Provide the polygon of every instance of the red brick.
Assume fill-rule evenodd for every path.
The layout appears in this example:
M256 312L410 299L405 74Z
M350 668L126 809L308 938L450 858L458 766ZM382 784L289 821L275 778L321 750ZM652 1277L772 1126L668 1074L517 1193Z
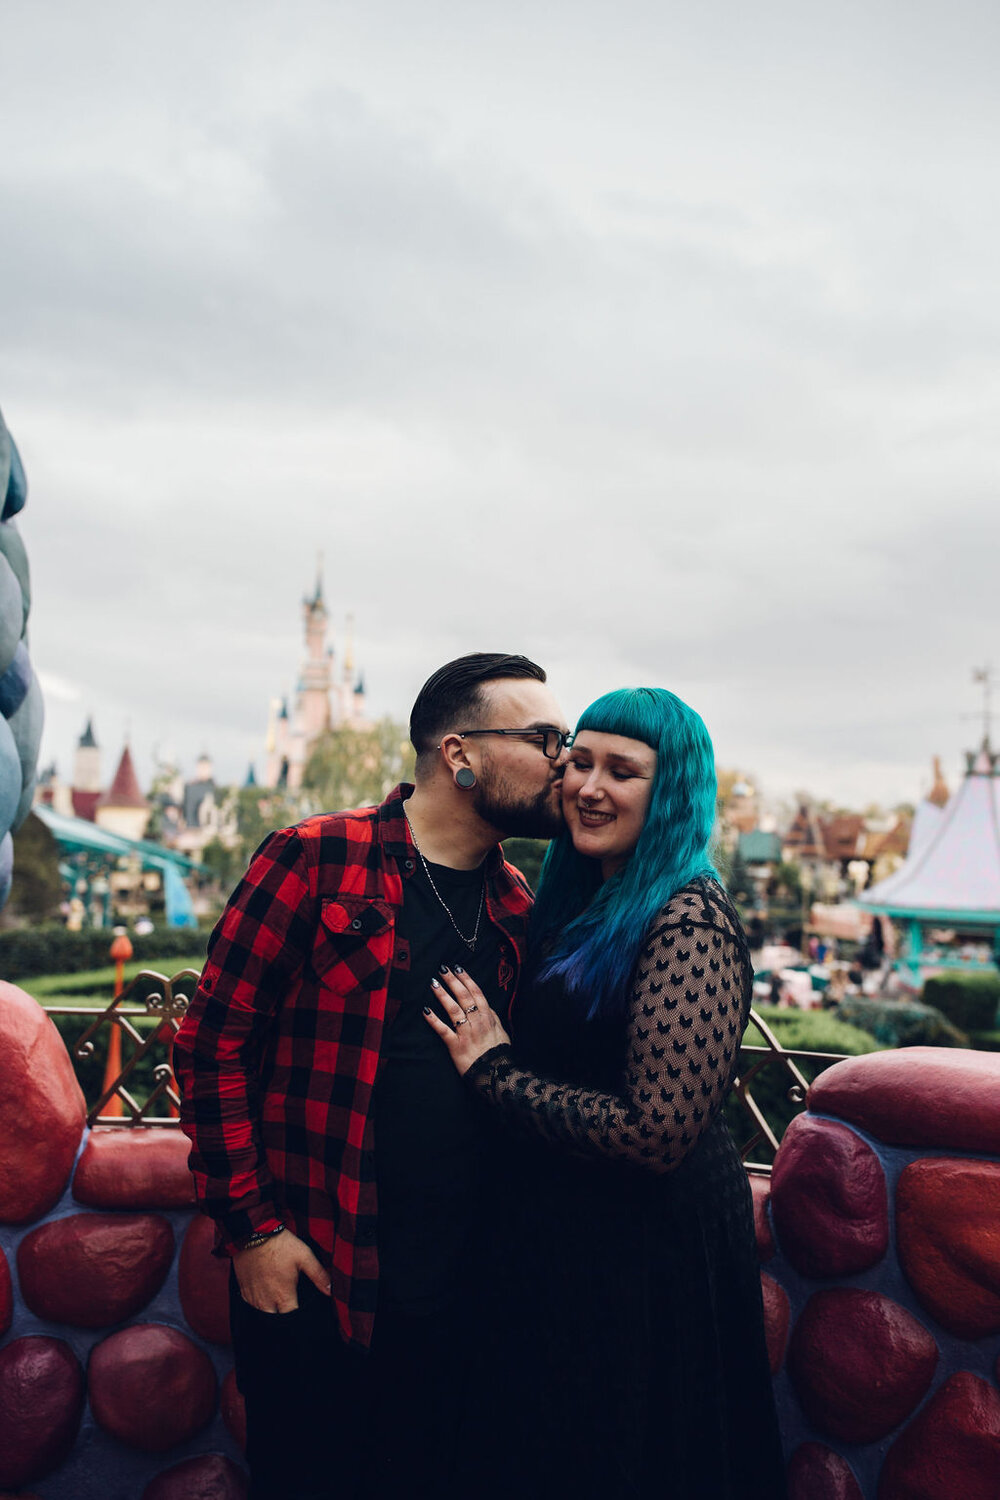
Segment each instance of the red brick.
M833 1288L814 1293L796 1324L789 1347L788 1368L797 1395L810 1422L825 1436L851 1443L869 1443L887 1435L912 1413L930 1386L939 1355L935 1341L919 1321L902 1306L876 1292L850 1288Z
M0 1223L30 1223L42 1217L59 1200L69 1178L86 1120L85 1104L67 1050L52 1021L33 998L11 984L0 982L0 1056L3 1060L3 1086L0 1090Z
M910 1163L901 1174L896 1193L897 1246L900 1262L923 1307L948 1331L964 1339L977 1339L1000 1332L1000 1165L984 1161L930 1158Z
M949 1378L891 1446L879 1479L878 1500L996 1500L1000 1490L1000 1396L985 1381L965 1370Z
M887 1189L884 1173L876 1153L855 1132L842 1125L800 1114L789 1124L775 1160L771 1182L771 1209L780 1247L797 1271L812 1278L841 1278L871 1267L882 1259L888 1246L889 1230Z
M176 1209L194 1206L196 1200L193 1179L187 1165L190 1143L181 1132L162 1127L98 1127L90 1132L73 1178L73 1195L77 1202L93 1207L111 1209Z
M817 1113L830 1114L853 1123L887 1144L934 1147L1000 1155L1000 1054L959 1049L910 1047L852 1058L828 1068L812 1085L808 1097L809 1108Z
M174 1238L170 1223L160 1215L84 1213L50 1221L30 1231L21 1241L17 1259L21 1293L30 1310L48 1321L84 1328L102 1328L125 1320L144 1308L162 1286L173 1260Z
M216 1407L217 1381L210 1357L179 1330L160 1324L137 1324L115 1332L95 1347L91 1355L88 1376L91 1411L101 1427L124 1444L148 1452L162 1452L192 1437L211 1420Z

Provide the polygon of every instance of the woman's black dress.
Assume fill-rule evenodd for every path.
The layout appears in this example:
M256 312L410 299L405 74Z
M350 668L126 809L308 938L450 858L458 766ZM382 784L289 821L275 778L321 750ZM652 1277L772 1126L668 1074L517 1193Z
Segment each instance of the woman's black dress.
M508 1163L497 1292L506 1339L504 1414L517 1498L566 1496L588 1500L781 1500L786 1489L764 1337L751 1200L746 1173L719 1112L734 1075L749 1004L751 974L745 937L732 905L716 882L695 882L678 894L661 913L641 952L626 1020L586 1022L578 1006L552 981L521 990L512 1019L513 1047L491 1050L466 1076L519 1138Z

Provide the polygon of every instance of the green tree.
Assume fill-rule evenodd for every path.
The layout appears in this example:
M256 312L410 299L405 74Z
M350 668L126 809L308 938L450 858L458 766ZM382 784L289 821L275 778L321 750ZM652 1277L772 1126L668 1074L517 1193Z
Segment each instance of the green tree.
M732 855L727 882L727 887L734 900L740 908L751 909L756 907L758 899L756 887L746 861L737 846Z
M10 897L4 915L8 922L22 920L35 924L56 918L63 895L63 882L59 872L58 846L50 831L34 813L30 814L13 838L14 868Z
M390 718L384 718L368 729L345 727L327 732L317 742L305 767L302 786L305 803L312 812L352 809L380 802L397 782L412 779L415 756L405 727Z

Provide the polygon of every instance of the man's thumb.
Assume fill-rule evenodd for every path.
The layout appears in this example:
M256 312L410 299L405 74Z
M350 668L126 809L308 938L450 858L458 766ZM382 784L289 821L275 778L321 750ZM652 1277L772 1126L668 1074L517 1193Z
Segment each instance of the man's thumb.
M322 1266L311 1252L307 1252L307 1256L300 1264L300 1269L324 1295L330 1295L331 1285L329 1277Z

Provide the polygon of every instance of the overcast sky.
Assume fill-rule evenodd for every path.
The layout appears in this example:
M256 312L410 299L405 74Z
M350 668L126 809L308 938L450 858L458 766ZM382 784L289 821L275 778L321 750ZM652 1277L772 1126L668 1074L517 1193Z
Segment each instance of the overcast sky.
M22 521L34 572L31 652L48 694L44 755L69 774L76 735L92 711L110 774L127 727L144 776L159 745L190 770L204 747L224 780L262 763L268 699L293 687L302 651L300 605L321 548L335 624L352 610L372 709L403 717L424 676L467 649L522 650L545 663L570 716L607 688L640 681L670 686L704 714L722 763L751 772L774 797L799 787L855 805L919 797L937 751L953 776L977 732L972 666L999 658L997 562L1000 437L999 7L991 0L741 3L737 0L505 0L170 4L6 2L0 145L0 405L25 459L31 494Z

